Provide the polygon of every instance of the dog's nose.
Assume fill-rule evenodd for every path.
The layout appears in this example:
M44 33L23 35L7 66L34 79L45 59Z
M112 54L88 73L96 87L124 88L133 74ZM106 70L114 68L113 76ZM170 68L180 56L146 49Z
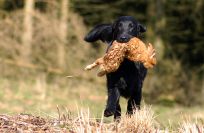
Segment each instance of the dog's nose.
M124 36L122 36L121 38L120 36L120 41L123 42L127 42L128 40L128 38Z

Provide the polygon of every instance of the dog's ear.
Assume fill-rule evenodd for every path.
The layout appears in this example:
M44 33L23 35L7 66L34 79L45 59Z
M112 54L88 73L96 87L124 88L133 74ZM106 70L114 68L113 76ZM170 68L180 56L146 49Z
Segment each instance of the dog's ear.
M146 27L139 23L138 26L138 31L141 33L146 32L147 28L146 30Z
M101 25L97 25L85 36L84 40L88 42L93 42L99 40L104 41L102 42L106 42L108 43L112 41L112 24L99 24Z

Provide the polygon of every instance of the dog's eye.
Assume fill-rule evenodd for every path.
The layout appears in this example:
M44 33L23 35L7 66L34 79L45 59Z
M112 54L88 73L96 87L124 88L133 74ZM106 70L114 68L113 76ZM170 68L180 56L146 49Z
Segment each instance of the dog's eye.
M133 24L131 22L128 26L130 27L128 28L132 28L133 26Z
M119 23L118 26L120 27L124 24L121 23Z

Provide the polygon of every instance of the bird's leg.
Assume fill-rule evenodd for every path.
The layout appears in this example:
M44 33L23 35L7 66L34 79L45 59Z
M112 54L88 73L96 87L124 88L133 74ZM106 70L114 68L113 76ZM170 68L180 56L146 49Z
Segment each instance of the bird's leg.
M90 70L98 66L99 64L100 66L103 62L103 57L98 59L93 63L91 64L86 66L84 70Z

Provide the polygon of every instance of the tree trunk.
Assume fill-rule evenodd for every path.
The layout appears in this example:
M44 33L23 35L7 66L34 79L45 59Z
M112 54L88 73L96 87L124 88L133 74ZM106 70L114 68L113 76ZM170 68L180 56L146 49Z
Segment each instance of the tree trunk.
M24 13L24 23L23 21L24 27L24 32L22 38L23 36L22 41L22 51L21 49L22 60L28 62L30 61L30 57L31 51L32 42L33 26L33 22L32 18L34 9L34 0L25 0Z
M68 11L68 7L69 1L67 0L62 0L61 3L61 13L60 22L61 20L60 25L60 42L62 43L58 44L58 63L61 68L64 69L65 65L65 47L67 39L66 40L67 34L67 27Z

